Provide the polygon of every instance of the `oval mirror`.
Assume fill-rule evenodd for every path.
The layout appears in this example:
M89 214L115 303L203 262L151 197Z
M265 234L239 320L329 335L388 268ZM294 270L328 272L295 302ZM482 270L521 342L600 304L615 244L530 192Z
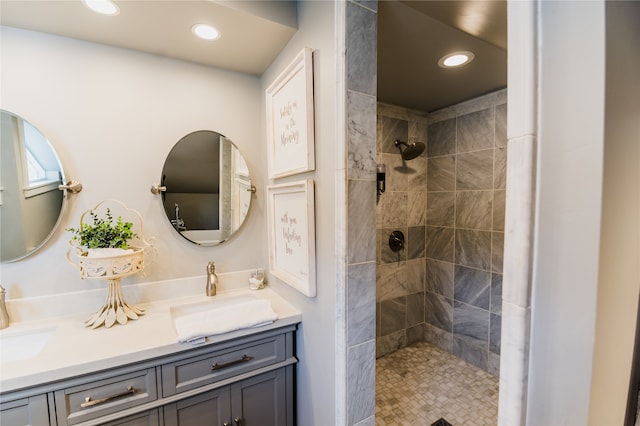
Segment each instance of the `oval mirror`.
M163 205L166 215L174 229L191 242L205 246L215 246L227 240L239 229L245 219L251 203L252 186L246 162L235 145L221 133L203 130L190 133L177 142L168 155L163 167L161 181Z
M61 191L59 187L65 180L63 168L55 151L46 137L34 126L22 118L5 110L0 110L1 120L0 161L0 232L2 236L0 244L0 261L9 262L21 259L33 253L43 246L53 234L61 218L67 196L65 191Z

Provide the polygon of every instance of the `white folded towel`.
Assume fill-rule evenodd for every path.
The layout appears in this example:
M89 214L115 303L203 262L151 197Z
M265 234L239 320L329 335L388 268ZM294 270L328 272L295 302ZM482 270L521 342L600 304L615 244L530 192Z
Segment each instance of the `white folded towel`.
M240 329L270 324L279 318L273 310L270 301L265 299L255 299L238 305L234 304L187 315L175 319L174 323L177 333L179 342L196 341L202 337L224 333Z

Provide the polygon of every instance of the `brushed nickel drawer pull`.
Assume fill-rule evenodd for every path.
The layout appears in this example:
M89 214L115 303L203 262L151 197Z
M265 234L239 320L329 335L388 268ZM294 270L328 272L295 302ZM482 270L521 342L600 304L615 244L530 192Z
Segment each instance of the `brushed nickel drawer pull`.
M211 371L221 369L235 365L240 363L247 362L253 359L253 356L243 355L241 358L236 360L221 364L216 363L215 361L211 366Z
M133 395L135 393L135 389L131 386L128 386L126 391L113 395L98 399L92 400L91 396L85 397L85 402L81 404L81 408L85 408L105 403L115 399L129 395Z

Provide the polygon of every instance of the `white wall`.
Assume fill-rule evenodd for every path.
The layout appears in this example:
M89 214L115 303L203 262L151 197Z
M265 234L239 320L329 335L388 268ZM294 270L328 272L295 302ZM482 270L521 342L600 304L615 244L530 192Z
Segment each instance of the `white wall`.
M305 46L313 49L315 120L315 149L316 171L271 181L278 183L310 178L315 180L315 196L317 297L308 298L274 277L270 277L270 285L303 312L303 319L297 337L299 363L297 367L297 420L299 425L335 425L335 400L336 386L334 374L335 368L336 328L336 280L335 233L336 185L335 181L336 157L336 50L335 45L334 2L316 1L298 2L298 31L261 79L262 89L266 89L271 83ZM261 117L265 116L264 101L262 106Z
M559 2L539 1L538 134L536 220L533 280L531 340L527 413L527 425L586 425L588 420L596 315L601 210L604 118L605 46L605 1L581 2Z
M145 219L145 236L156 236L159 260L147 268L146 275L127 278L124 283L131 282L150 281L202 275L209 260L215 260L219 272L243 270L266 265L266 233L264 227L265 148L261 128L263 96L258 77L220 70L133 51L21 30L2 27L1 107L28 120L46 135L58 152L68 178L81 181L85 189L80 194L72 195L59 229L42 250L24 260L2 265L2 285L8 290L8 299L82 290L102 284L81 281L77 272L64 260L70 234L63 229L77 226L80 215L103 199L116 198L140 212ZM218 131L234 141L245 156L258 192L254 197L247 221L236 236L222 246L206 248L192 245L173 231L162 209L160 197L149 193L150 185L158 182L166 156L175 143L187 133L202 129Z
M606 8L606 61L605 125L603 209L597 312L596 337L594 356L593 381L591 392L589 424L624 424L629 389L640 286L640 119L640 24L640 2L608 2Z

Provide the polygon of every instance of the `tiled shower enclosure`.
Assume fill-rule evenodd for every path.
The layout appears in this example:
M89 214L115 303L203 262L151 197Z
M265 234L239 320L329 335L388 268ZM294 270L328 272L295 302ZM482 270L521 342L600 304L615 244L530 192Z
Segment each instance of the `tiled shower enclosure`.
M383 104L378 105L377 162L386 165L386 191L377 200L377 357L419 341L428 341L495 375L499 375L502 271L507 151L506 126L506 89L429 114ZM394 144L395 140L426 143L426 150L420 157L404 162ZM387 241L393 230L401 230L406 238L405 250L392 252Z

